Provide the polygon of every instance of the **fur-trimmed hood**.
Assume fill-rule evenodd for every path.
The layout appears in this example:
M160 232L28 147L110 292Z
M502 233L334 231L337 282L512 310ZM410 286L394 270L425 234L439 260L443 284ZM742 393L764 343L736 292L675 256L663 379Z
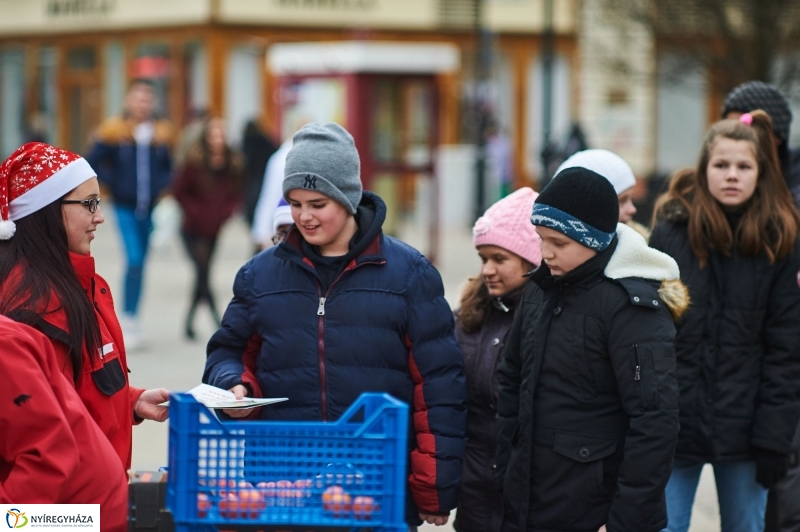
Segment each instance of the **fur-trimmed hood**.
M677 198L673 198L664 203L658 214L658 219L674 222L688 222L689 214L687 208L681 200Z
M688 308L690 302L688 290L680 280L680 271L677 263L672 257L648 246L641 234L625 224L618 224L617 229L618 245L604 272L606 277L611 279L638 278L656 281L660 281L659 295L668 308L676 321L683 315Z
M133 121L120 117L111 117L102 122L98 128L96 134L96 138L101 142L108 144L118 144L122 142L134 142L134 137L133 135L136 125ZM171 146L173 141L173 132L172 127L168 121L164 120L154 120L154 128L152 144L159 144Z

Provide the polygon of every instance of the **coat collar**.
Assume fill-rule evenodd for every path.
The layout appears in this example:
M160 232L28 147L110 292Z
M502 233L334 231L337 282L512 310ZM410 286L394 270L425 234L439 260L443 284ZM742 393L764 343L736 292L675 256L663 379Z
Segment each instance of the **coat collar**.
M677 262L670 256L649 246L642 236L633 229L624 224L617 224L617 236L618 244L616 250L605 268L605 275L611 279L620 279L633 277L657 281L677 280L681 277Z
M590 284L603 276L605 268L611 259L618 244L618 237L615 235L608 247L570 272L563 276L557 277L553 276L543 260L539 267L531 273L532 280L544 290L554 289L561 289L572 286L578 286Z
M69 258L79 282L83 288L87 290L91 289L93 280L96 272L94 258L90 255L83 255L71 252L69 252Z
M363 238L353 246L360 248L357 253L350 261L348 268L355 267L365 263L385 262L386 258L383 251L384 237L382 231L382 225L386 216L386 207L381 198L371 192L364 192L358 211L370 209L372 216L361 216L360 219L370 219L370 226L366 228L358 228ZM313 268L313 262L303 253L303 237L299 230L293 225L290 229L285 239L275 250L275 257L302 263L309 267Z

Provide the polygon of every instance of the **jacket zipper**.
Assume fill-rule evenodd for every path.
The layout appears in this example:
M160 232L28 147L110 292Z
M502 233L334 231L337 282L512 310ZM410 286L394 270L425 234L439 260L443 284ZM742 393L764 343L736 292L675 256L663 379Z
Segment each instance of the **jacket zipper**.
M641 368L638 350L638 344L634 344L635 362L635 372L634 381L640 381L641 377Z
M332 289L335 285L347 272L352 271L361 266L369 264L385 264L385 261L375 261L373 262L365 262L351 267L345 268L337 278L332 282L324 296L322 295L321 286L318 280L316 281L318 290L319 302L317 311L318 321L318 355L320 375L320 385L322 421L328 422L327 397L327 384L325 364L325 345L324 341L325 305L329 298Z

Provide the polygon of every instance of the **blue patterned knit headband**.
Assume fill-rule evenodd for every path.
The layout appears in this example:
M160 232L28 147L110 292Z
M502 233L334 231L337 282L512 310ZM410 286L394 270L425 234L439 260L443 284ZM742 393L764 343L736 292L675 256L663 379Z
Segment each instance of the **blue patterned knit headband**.
M540 203L534 203L533 211L530 219L532 224L547 227L562 233L583 245L591 249L602 251L606 249L613 239L615 232L607 233L601 231L571 215L556 208Z

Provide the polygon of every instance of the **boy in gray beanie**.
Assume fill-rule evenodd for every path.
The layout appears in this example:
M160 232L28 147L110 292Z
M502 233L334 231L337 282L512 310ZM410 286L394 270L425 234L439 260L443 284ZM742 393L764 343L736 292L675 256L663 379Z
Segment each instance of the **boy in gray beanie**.
M288 200L288 194L291 190L300 188L317 191L333 199L347 208L351 214L355 215L362 196L362 185L360 177L360 160L352 135L339 125L334 123L320 124L312 123L305 126L295 134L292 148L287 156L283 186L284 197Z
M309 124L296 133L286 163L283 195L290 206L294 223L281 243L258 254L241 269L234 284L234 295L219 329L209 343L204 382L233 391L237 396L266 394L290 400L252 414L225 410L230 416L259 415L262 420L336 420L364 392L386 392L410 405L409 471L406 521L412 531L423 522L444 525L457 500L466 430L466 388L463 371L463 357L454 337L454 323L438 272L418 250L382 233L387 207L377 195L362 190L359 156L352 136L338 124Z

